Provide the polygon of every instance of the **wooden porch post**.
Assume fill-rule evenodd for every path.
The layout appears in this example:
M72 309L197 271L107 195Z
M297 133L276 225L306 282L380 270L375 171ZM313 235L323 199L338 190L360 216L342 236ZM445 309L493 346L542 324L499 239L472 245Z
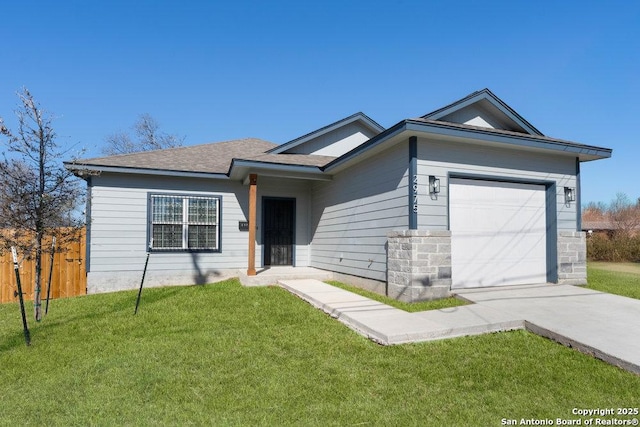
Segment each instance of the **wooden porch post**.
M249 174L249 220L248 263L247 276L256 276L255 261L256 226L256 208L257 186L257 174Z

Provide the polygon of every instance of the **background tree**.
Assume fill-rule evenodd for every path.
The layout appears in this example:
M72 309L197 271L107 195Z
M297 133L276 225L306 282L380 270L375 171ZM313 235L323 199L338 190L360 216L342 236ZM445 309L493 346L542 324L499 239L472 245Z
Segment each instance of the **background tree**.
M582 220L590 222L603 221L607 221L607 215L608 207L605 203L601 202L589 202L582 210Z
M80 201L82 192L78 182L71 173L62 167L62 157L68 153L60 150L52 124L54 118L44 110L27 89L23 89L17 93L20 103L15 113L17 118L17 131L13 132L5 126L4 121L0 117L0 134L4 136L3 158L0 162L0 227L5 230L0 235L0 248L16 246L20 252L35 258L34 311L36 320L41 320L42 256L46 249L41 246L45 235L55 236L60 242L76 236L73 229L60 227L64 226L79 225L80 219L74 220L73 211Z
M617 193L616 198L611 202L607 213L616 234L622 237L629 237L636 233L640 225L640 199L637 203L633 203L627 195L623 193Z
M601 222L602 230L589 234L587 241L587 254L589 260L598 261L621 262L640 262L640 200L633 200L623 193L618 193L613 201L608 204L600 203L587 205L583 211L583 220L588 221Z
M159 123L147 113L140 115L132 128L134 136L132 137L130 133L120 131L107 136L105 140L106 145L102 149L103 154L108 155L113 155L177 147L182 146L185 137L165 133L159 130Z

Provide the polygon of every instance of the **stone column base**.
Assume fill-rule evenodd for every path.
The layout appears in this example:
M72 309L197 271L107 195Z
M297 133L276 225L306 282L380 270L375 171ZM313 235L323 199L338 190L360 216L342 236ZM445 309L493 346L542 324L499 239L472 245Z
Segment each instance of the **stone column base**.
M388 239L387 258L387 268L388 296L402 301L411 302L444 298L450 295L451 279L451 231L408 230L392 231L387 235Z
M586 233L582 232L576 232L560 231L558 234L558 284L583 285L587 285L586 248Z

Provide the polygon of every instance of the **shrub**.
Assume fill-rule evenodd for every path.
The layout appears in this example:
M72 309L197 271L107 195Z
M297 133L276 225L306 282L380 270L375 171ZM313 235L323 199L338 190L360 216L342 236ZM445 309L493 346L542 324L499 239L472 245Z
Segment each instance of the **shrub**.
M640 262L640 235L630 236L621 234L610 237L604 234L595 234L587 239L587 256L589 260L594 261L625 262Z

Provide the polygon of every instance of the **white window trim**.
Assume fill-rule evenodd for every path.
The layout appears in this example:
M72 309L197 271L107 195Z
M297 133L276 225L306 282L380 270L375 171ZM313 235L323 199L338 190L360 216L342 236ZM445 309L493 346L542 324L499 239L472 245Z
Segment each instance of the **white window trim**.
M222 196L211 194L164 193L148 193L148 209L147 220L148 250L155 252L221 252L221 212ZM177 197L182 199L182 248L159 248L153 246L153 197ZM197 248L193 249L188 247L188 233L189 225L198 225L189 223L188 204L185 202L192 198L212 199L216 200L216 223L211 225L216 227L216 244L215 248Z

